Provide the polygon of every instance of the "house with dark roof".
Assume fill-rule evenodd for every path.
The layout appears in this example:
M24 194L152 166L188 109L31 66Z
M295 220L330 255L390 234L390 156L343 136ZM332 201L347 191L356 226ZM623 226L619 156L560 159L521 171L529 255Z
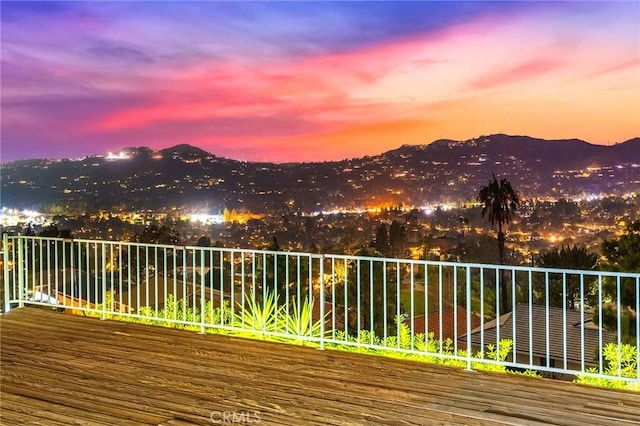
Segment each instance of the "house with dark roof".
M79 315L83 315L86 308L91 309L101 309L100 307L103 302L103 293L95 290L89 286L66 284L63 286L61 282L56 288L55 284L45 284L37 286L35 291L30 292L29 299L31 301L49 304L56 308L64 309L65 314ZM116 291L110 290L106 290L104 295L111 298L111 305L109 309L113 312L131 313L133 309L118 300Z
M403 322L416 333L425 333L423 334L433 333L436 340L442 338L442 340L450 339L454 341L458 338L458 347L464 347L467 343L459 338L467 334L467 310L459 305L456 309L452 308L420 315L406 318ZM480 326L481 322L480 317L474 313L470 313L471 318L471 331Z
M474 351L479 350L482 344L496 344L497 340L509 339L513 340L516 354L516 362L533 366L580 369L583 359L586 366L597 365L596 361L600 347L617 340L615 333L605 330L593 322L591 312L541 305L518 304L512 312L507 313L472 330L471 340ZM459 341L466 341L466 336L462 336ZM513 350L508 359L513 359Z

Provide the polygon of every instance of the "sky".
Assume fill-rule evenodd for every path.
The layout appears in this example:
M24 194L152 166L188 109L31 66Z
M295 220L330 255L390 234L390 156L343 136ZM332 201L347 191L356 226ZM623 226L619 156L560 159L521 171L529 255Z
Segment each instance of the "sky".
M219 156L251 161L326 161L376 154L407 144L425 144L441 138L462 140L495 133L518 134L550 139L578 138L596 144L612 144L640 136L640 2L462 1L257 2L171 1L0 2L1 162L30 158L58 158L117 152L125 147L144 146L160 149L187 142Z

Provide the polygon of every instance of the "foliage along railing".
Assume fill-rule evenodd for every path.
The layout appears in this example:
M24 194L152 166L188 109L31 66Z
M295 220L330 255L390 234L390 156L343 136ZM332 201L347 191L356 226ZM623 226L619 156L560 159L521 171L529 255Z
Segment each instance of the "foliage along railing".
M470 369L488 365L492 368L513 371L535 370L546 376L579 376L580 382L625 383L636 388L640 377L637 354L640 338L640 274L568 270L335 255L181 246L4 235L3 242L3 268L4 310L26 305L47 305L80 313L189 328L308 342L323 348L338 348L458 364ZM506 298L508 310L504 312L502 298Z
M226 300L221 306L215 307L209 302L205 302L204 314L187 306L184 300L176 301L170 296L163 310L157 311L147 307L141 309L139 317L116 313L113 296L108 295L104 304L84 311L84 315L106 319L132 322L197 331L201 331L204 323L204 331L257 339L269 338L276 341L293 344L315 344L322 338L322 320L313 321L311 317L314 301L306 298L300 310L295 305L290 314L284 313L284 306L276 307L273 296L269 293L263 305L253 300L249 301L246 310L233 314ZM391 336L381 339L372 332L361 331L358 336L350 336L339 330L339 340L347 343L325 345L325 347L338 350L395 357L404 359L465 368L466 363L453 357L454 351L451 339L441 340L435 339L433 332L426 336L421 333L413 335L401 315L396 320L401 333L397 336ZM476 370L511 373L539 377L535 371L528 370L521 373L506 370L504 362L510 353L513 341L509 340L501 340L497 348L491 344L487 345L486 352L472 355L472 368ZM465 358L468 352L461 350L458 355Z

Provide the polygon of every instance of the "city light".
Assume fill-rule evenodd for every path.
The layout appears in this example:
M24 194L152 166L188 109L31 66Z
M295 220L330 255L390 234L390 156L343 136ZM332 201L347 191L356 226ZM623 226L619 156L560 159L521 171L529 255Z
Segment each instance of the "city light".
M123 151L120 152L116 154L109 152L106 158L108 160L125 160L130 158L129 154Z
M7 227L23 225L36 225L41 226L46 224L47 220L43 214L32 210L21 210L2 207L0 210L0 223L3 227Z
M220 224L224 223L224 215L198 214L191 214L187 216L191 222L198 222L202 224Z

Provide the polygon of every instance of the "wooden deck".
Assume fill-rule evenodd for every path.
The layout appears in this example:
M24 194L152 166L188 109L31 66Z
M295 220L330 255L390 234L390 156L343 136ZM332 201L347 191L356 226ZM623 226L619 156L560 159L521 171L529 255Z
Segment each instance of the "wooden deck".
M44 309L22 308L0 316L1 346L0 423L7 425L28 424L59 425L117 425L266 424L290 425L403 424L520 424L604 425L640 424L640 395L575 385L556 381L467 371L379 357L248 340L120 322L65 315Z

